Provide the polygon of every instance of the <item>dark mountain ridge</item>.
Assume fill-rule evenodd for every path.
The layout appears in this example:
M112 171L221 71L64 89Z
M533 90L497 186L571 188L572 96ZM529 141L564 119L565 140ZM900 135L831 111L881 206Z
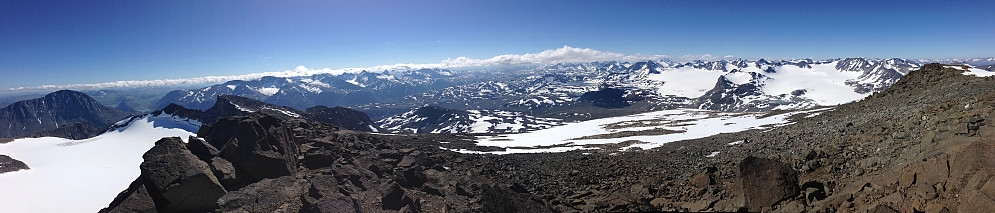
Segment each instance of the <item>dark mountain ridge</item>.
M130 114L102 105L84 93L68 90L61 90L49 94L41 98L16 102L0 110L0 138L18 137L47 130L55 129L65 125L82 122L87 122L97 127L106 127L128 116Z
M161 108L173 103L192 109L206 110L213 105L219 95L235 95L259 100L278 105L304 109L319 105L332 106L342 106L364 104L378 102L394 102L408 95L456 85L460 82L468 81L466 76L455 76L452 71L441 69L419 69L415 70L401 70L378 72L363 71L358 73L330 74L317 74L309 76L289 77L275 77L269 76L254 80L236 80L195 90L175 90L168 93L151 107Z
M303 119L313 121L328 123L346 129L360 131L378 131L376 125L362 112L342 107L336 107L330 108L323 106L311 107L307 112L284 106L278 106L261 101L249 98L231 95L219 95L216 99L213 106L205 111L189 109L176 104L171 104L158 111L151 113L155 115L164 114L197 120L206 125L211 125L220 118L232 116L242 116L257 112L284 119Z

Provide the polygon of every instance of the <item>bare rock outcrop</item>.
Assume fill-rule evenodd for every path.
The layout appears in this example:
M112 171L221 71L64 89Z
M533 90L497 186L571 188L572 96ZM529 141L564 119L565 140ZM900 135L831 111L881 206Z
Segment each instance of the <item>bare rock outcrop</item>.
M21 161L17 160L5 155L0 155L0 174L10 172L22 170L30 169L26 164Z

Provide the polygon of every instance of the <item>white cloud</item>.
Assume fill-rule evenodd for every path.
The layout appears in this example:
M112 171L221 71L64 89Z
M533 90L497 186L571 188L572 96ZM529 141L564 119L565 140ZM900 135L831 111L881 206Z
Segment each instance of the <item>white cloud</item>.
M530 53L522 55L502 55L493 57L489 59L473 59L462 57L451 59L447 59L442 62L443 67L464 67L487 66L515 65L538 64L573 63L582 62L605 61L635 61L658 60L669 58L665 55L645 55L641 54L631 55L625 55L620 53L600 51L588 48L578 48L567 46L561 48L545 50L539 53Z
M588 48L578 48L567 46L561 48L547 50L537 53L530 53L519 55L510 54L497 56L487 59L473 59L465 57L447 59L437 64L403 64L385 65L363 68L353 68L333 69L329 68L315 69L308 68L302 65L290 70L227 76L210 76L193 78L149 80L122 81L88 84L54 85L46 85L34 87L23 87L9 88L8 91L73 89L78 90L113 88L148 87L194 84L211 83L219 83L234 80L249 80L256 79L266 76L286 77L307 76L326 73L335 74L358 72L365 70L373 71L392 70L405 70L427 68L448 68L494 66L542 64L569 63L601 61L627 61L632 62L636 61L659 60L667 59L677 61L732 59L732 56L715 57L708 54L699 56L687 55L676 57L672 57L665 55L646 55L642 54L628 55L613 52L601 51Z
M265 76L286 77L307 76L326 73L335 74L339 74L353 72L360 72L364 70L402 70L426 68L433 67L420 64L398 64L394 65L385 65L366 68L355 68L333 69L329 68L315 69L308 68L302 65L296 67L292 70L287 70L279 72L268 72L239 75L225 76L211 76L180 79L138 80L128 81L118 81L101 83L85 84L55 85L45 85L34 87L21 87L9 88L8 91L41 90L54 90L67 89L82 90L93 89L116 88L147 87L152 87L193 84L212 83L218 83L236 80L249 80L258 79Z
M697 60L706 61L729 60L733 60L738 58L736 57L731 55L721 56L720 57L714 56L710 54L706 54L702 55L685 55L676 57L668 58L673 61L683 62L687 62Z

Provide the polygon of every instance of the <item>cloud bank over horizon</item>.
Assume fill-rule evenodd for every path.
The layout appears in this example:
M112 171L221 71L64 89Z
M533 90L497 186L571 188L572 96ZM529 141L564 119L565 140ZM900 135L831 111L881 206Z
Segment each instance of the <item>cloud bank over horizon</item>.
M366 70L407 70L427 68L460 68L498 66L533 65L566 63L576 63L600 61L624 61L628 62L658 60L682 61L732 59L734 56L691 55L678 56L634 54L630 55L587 48L579 48L566 46L560 48L544 50L538 53L528 53L519 55L513 54L501 55L486 59L475 59L464 57L450 58L436 64L415 64L405 63L390 65L384 65L362 68L348 68L334 69L330 68L312 69L301 65L291 70L224 76L211 76L177 79L137 80L82 84L56 85L45 85L33 87L18 87L6 89L10 91L52 90L71 89L81 90L115 88L152 87L225 82L235 80L253 80L267 76L288 77L308 76L318 74L338 74L360 72Z

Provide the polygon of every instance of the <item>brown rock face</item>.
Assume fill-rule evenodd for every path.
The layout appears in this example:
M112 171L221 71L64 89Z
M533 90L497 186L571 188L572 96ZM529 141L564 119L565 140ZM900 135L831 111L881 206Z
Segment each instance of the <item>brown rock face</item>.
M746 201L747 208L751 211L761 211L762 208L771 206L784 199L796 196L799 192L799 188L797 182L797 174L790 166L775 160L752 157L747 157L739 163L740 180L742 188Z

